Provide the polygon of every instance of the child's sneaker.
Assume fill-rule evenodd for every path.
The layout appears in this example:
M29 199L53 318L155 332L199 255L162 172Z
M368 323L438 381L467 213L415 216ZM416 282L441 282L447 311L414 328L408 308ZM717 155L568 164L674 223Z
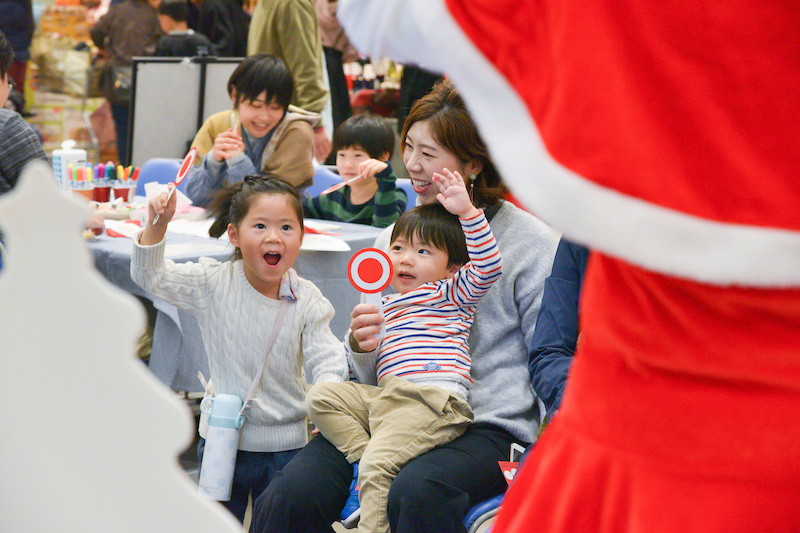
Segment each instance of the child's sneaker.
M353 463L353 479L350 486L350 493L341 513L341 524L347 529L351 529L356 527L359 521L361 512L358 497L359 486L358 483L358 462Z

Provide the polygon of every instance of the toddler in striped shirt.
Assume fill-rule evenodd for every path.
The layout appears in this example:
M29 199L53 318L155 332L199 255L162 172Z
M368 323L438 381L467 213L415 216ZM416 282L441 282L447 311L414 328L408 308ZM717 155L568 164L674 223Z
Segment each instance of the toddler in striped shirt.
M403 466L418 455L451 441L463 433L473 417L467 398L470 383L470 357L467 342L477 303L501 274L501 259L495 240L483 212L473 206L462 176L444 169L442 174L434 174L439 203L419 206L401 216L393 229L389 254L394 270L391 285L398 293L383 298L386 333L382 340L374 336L379 325L358 319L363 315L375 316L375 306L364 304L355 307L347 342L350 367L360 382L320 383L312 387L307 397L308 414L322 434L342 452L350 463L358 463L359 501L361 506L359 530L373 532L388 532L389 526L385 504L391 482Z

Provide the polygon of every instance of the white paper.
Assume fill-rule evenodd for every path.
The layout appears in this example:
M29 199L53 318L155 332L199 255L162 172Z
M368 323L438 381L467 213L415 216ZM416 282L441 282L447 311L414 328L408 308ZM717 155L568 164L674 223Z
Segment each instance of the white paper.
M304 221L304 226L313 230L320 231L332 231L336 230L341 229L342 226L325 221L314 219L309 219L305 218Z
M349 251L352 249L344 240L325 235L319 235L306 233L300 250L313 251L331 251L335 252L342 251Z
M168 192L168 188L167 184L164 184L154 181L144 184L146 198L148 202L152 198L163 192ZM177 207L192 205L192 201L184 194L179 190L176 189L177 201Z

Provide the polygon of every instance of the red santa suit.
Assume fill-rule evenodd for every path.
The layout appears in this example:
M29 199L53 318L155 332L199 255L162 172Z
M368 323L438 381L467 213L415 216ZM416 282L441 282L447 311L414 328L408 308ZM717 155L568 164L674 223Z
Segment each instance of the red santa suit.
M595 249L587 270L581 304L581 339L560 411L507 493L494 533L561 531L800 531L800 169L800 11L792 3L769 0L642 2L631 0L341 0L338 17L361 52L388 56L447 73L461 92L506 182L529 209L571 238Z

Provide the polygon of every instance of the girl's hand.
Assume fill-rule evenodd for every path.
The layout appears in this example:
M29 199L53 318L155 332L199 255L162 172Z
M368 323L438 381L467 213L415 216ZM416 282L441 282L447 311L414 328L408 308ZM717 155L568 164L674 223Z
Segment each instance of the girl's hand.
M163 192L154 197L148 202L149 220L149 225L152 225L152 221L157 214L159 218L157 226L163 225L165 228L167 224L175 214L177 199L177 195L173 193L171 197L167 200L169 195L168 192ZM174 183L168 183L167 185L170 192L174 187Z
M362 175L365 180L373 178L388 167L388 163L373 159L367 159L369 160L362 161L359 165L358 174Z
M374 350L378 347L381 325L384 321L384 316L376 306L371 304L358 304L354 309L351 315L350 334L350 345L353 350L364 352L370 352Z
M177 194L172 194L168 201L168 192L164 192L151 199L148 203L148 221L145 226L140 238L140 244L145 245L150 245L159 243L163 239L167 229L167 225L175 213L177 201ZM168 189L171 191L174 187L174 183L168 183ZM155 226L152 222L157 214L159 218Z
M436 198L449 212L462 218L470 218L478 214L478 210L474 206L471 201L463 177L457 172L452 172L446 168L443 168L442 173L434 173L432 177L433 181L439 189L440 193L438 193Z
M214 145L211 153L215 160L219 162L227 160L236 155L243 152L245 146L242 138L239 132L230 127L229 129L221 133L215 138Z

